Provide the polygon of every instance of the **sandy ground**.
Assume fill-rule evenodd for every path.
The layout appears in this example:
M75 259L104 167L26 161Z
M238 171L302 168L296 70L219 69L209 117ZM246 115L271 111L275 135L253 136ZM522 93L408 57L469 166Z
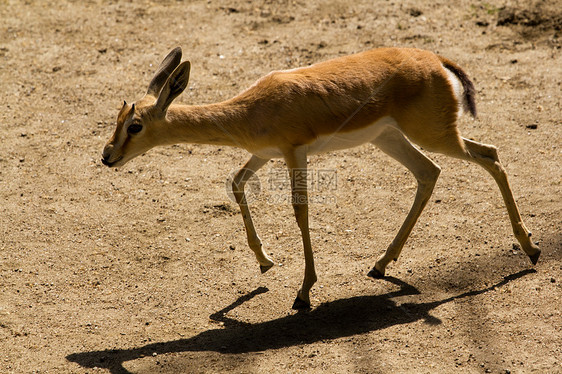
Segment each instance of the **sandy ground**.
M0 373L224 373L562 373L562 144L560 12L555 0L543 1L344 1L15 1L0 0ZM142 96L159 61L176 45L192 63L190 86L177 102L199 104L228 99L271 70L295 67L380 46L414 46L435 51L462 65L476 84L479 120L462 119L459 126L464 136L498 146L525 221L544 252L535 268L516 244L498 188L486 172L474 165L437 155L429 155L444 169L432 198L407 243L401 258L387 269L388 279L375 281L365 276L397 231L414 197L416 181L405 169L370 145L312 157L309 164L316 176L327 171L338 183L313 191L310 218L319 279L312 291L312 311L298 314L290 308L301 279L304 265L298 228L276 177L285 164L274 160L259 173L260 190L251 205L257 228L277 267L262 275L247 245L240 213L225 191L227 176L249 158L245 151L227 147L183 145L155 149L115 171L102 165L99 158L123 100L132 102Z

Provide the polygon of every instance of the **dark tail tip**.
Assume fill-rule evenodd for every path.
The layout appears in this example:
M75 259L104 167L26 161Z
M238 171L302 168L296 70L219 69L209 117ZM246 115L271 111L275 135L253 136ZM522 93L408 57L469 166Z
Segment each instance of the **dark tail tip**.
M475 118L477 117L477 111L476 107L475 98L476 91L474 86L472 82L466 73L457 65L451 61L441 57L441 60L444 67L454 73L461 82L463 86L464 91L463 95L464 97L463 108L467 111Z
M477 118L477 113L475 99L475 89L473 84L465 74L466 81L461 79L464 89L464 96L465 100L464 107L465 105L465 110L469 111L473 118Z

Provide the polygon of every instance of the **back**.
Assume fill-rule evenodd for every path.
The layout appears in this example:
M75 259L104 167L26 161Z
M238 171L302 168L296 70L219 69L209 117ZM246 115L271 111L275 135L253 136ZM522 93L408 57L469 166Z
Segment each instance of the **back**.
M405 106L410 105L429 91L446 91L445 96L454 101L452 89L443 77L445 73L438 56L430 52L416 49L380 48L348 56L336 58L306 67L281 71L275 71L265 76L235 99L251 102L253 107L252 114L257 126L262 125L273 126L281 132L292 134L301 141L310 142L319 136L336 132L348 132L363 128L386 116L394 117L399 123L399 117Z

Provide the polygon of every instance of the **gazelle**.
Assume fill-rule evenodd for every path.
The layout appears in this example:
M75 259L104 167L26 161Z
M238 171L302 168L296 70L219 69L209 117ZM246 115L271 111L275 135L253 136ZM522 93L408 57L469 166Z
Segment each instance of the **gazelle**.
M103 164L115 168L156 146L188 142L235 146L246 149L253 155L233 179L232 186L235 198L240 207L250 247L254 252L263 273L275 264L264 251L254 226L244 192L245 182L272 158L284 158L290 174L294 211L303 240L305 263L304 280L293 305L294 309L310 308L310 289L317 280L309 231L306 175L307 155L353 147L370 142L410 170L418 181L417 192L411 209L396 236L368 274L374 278L383 278L388 263L397 259L413 227L430 197L441 169L410 142L429 150L477 163L490 173L500 188L515 236L534 265L538 260L541 251L530 239L531 234L523 222L495 147L460 137L456 124L458 117L466 110L475 118L474 86L462 69L454 62L430 52L416 49L382 48L321 62L308 67L270 73L234 98L223 102L198 106L176 105L171 102L187 88L190 71L190 61L181 62L181 48L176 48L164 59L150 83L144 97L130 106L125 102L118 115L115 132L103 150Z

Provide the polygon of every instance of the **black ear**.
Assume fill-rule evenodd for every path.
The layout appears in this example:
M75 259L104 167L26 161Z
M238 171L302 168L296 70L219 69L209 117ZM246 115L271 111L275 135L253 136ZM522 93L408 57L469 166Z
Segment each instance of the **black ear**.
M184 91L188 84L190 71L190 61L185 61L179 65L169 77L162 88L156 102L155 107L163 113L165 113L172 101Z
M180 64L182 55L182 51L180 47L176 47L170 52L162 62L159 67L152 79L148 87L147 94L157 98L163 86L170 75L179 64Z

